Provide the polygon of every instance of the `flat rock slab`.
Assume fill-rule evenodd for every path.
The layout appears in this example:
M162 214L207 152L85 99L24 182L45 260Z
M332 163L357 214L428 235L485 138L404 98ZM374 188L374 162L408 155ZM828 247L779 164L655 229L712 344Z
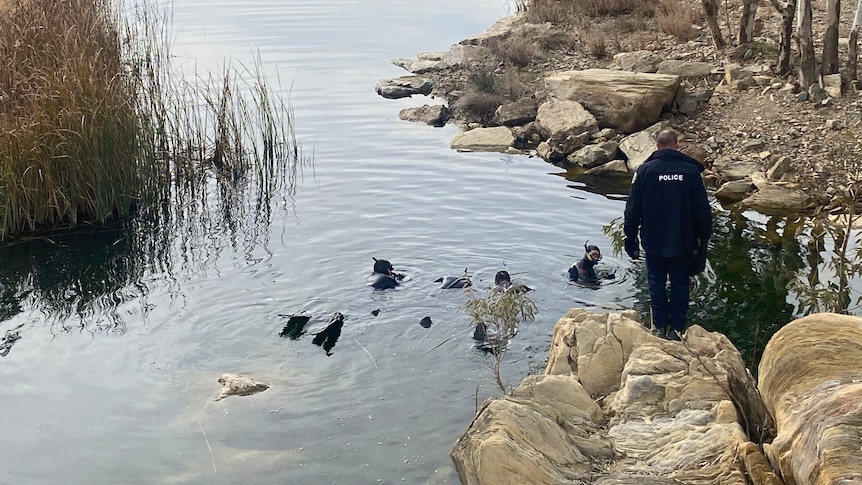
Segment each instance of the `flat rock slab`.
M506 152L508 148L512 146L515 141L514 136L509 128L505 127L494 127L492 128L478 128L460 133L454 137L449 146L454 150L463 151Z

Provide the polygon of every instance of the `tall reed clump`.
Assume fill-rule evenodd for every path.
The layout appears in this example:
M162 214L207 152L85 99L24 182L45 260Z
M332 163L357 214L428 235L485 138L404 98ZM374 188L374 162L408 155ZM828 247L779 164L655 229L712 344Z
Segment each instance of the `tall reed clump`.
M190 211L201 216L213 189L228 201L250 186L269 197L289 177L291 187L300 152L293 134L292 112L266 85L259 62L243 71L227 67L220 76L180 73L171 65L167 13L153 0L22 0L0 16L0 175L0 240L36 231L103 223L138 213L146 214L155 226L167 219L182 219Z
M0 238L42 228L65 225L72 226L91 221L103 222L113 216L124 216L133 208L136 191L137 116L132 103L134 85L124 76L118 34L108 7L102 2L82 1L28 0L21 2L0 15L0 137Z

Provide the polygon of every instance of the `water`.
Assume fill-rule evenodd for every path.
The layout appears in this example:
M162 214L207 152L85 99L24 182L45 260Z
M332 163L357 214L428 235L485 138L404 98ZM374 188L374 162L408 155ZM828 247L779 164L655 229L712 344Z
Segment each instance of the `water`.
M1 481L18 484L179 483L459 483L447 453L485 398L496 394L488 356L474 350L467 317L458 310L466 296L458 290L439 290L432 280L468 270L480 287L489 287L496 270L507 269L532 288L539 311L536 321L522 327L507 357L502 376L512 386L543 365L554 323L571 307L588 306L598 310L646 309L643 265L613 255L601 227L622 214L625 188L599 187L571 179L537 157L452 152L446 145L457 130L399 121L398 110L436 101L424 99L384 100L373 91L377 80L406 74L388 60L446 48L462 38L483 31L509 10L502 0L415 2L404 0L314 2L177 0L174 9L176 62L214 70L225 61L251 63L257 50L267 73L278 77L295 111L299 142L314 157L287 203L275 204L270 226L200 234L172 245L175 255L164 265L141 260L127 234L112 229L2 248L3 307L0 334L17 329L20 338L0 362ZM725 332L755 360L763 340L797 313L785 286L790 270L806 267L806 248L775 240L776 231L755 215L720 213L708 271L695 291L692 315L708 328ZM582 253L585 240L603 247L603 267L618 276L595 289L568 285L566 270ZM272 388L252 397L231 397L215 403L221 373L241 373L269 383ZM364 285L374 257L388 259L407 277L402 287L382 293ZM341 336L329 355L310 341L336 311L347 316ZM307 333L296 341L279 336L289 314L312 314ZM418 323L427 315L434 323L427 329Z

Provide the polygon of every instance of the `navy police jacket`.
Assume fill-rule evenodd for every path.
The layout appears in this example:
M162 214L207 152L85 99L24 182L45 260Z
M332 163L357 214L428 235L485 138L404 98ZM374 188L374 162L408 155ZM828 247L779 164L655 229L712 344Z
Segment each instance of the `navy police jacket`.
M633 178L626 204L624 227L625 236L636 241L639 232L642 246L647 254L665 257L677 257L693 254L697 248L696 239L701 239L705 244L712 233L712 216L704 184L700 175L704 168L696 160L676 150L662 149L654 152L637 170Z

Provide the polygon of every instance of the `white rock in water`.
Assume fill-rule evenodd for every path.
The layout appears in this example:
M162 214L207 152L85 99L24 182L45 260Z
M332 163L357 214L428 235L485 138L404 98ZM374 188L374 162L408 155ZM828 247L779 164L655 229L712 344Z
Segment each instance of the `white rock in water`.
M244 396L258 393L267 389L271 386L255 380L251 378L232 374L223 374L217 381L223 385L221 393L215 400L217 401L231 395L235 395Z

